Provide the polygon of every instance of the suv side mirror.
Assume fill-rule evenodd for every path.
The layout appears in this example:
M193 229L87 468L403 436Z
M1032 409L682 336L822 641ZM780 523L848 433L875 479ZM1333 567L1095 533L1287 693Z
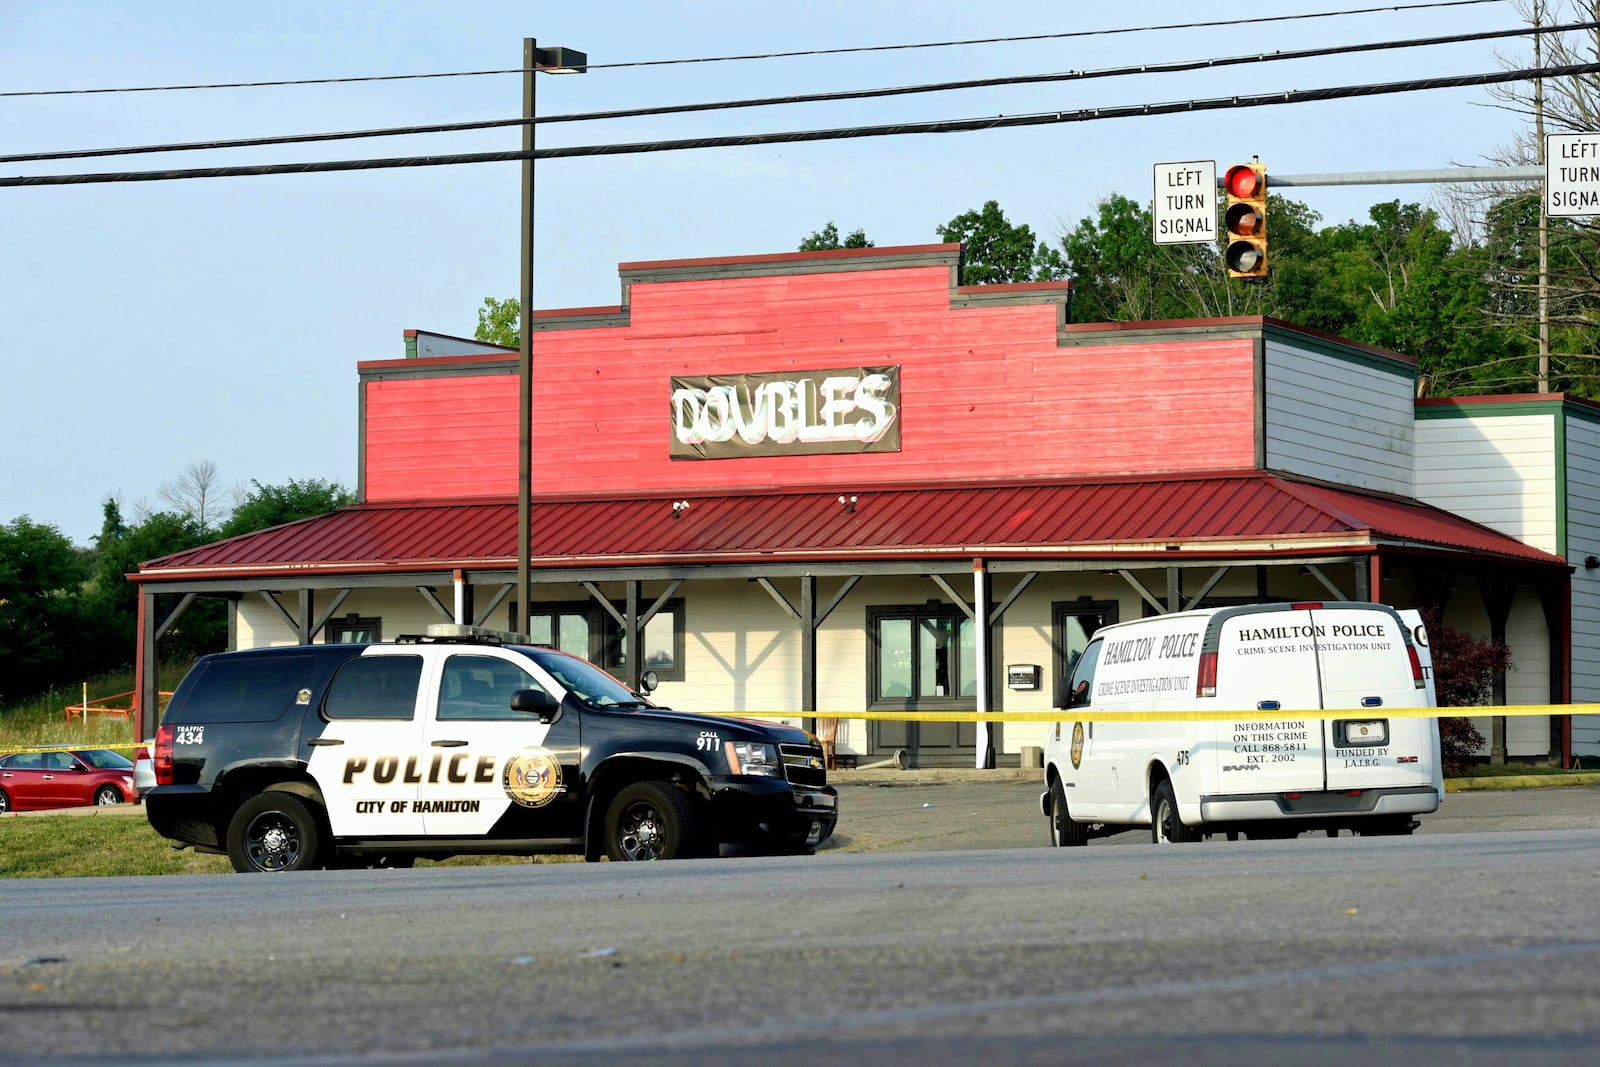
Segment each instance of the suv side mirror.
M559 711L559 704L551 694L542 689L518 689L513 692L510 699L510 708L515 711L535 714L541 723L550 723L556 718Z
M640 677L640 687L643 693L647 695L653 692L659 686L659 677L656 671L652 669L646 669Z

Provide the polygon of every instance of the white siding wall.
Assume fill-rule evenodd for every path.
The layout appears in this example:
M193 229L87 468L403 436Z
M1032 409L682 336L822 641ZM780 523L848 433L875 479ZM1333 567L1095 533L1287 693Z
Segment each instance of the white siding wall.
M718 713L743 712L787 712L799 710L800 646L798 621L792 620L759 584L742 581L688 582L679 591L685 601L685 682L663 683L655 697L662 702L688 711ZM798 583L780 580L773 583L797 606L799 600ZM798 722L798 716L779 721Z
M1416 498L1478 522L1545 551L1558 551L1555 414L1420 419L1416 425Z
M1358 488L1413 495L1412 431L1414 386L1411 376L1350 359L1338 358L1319 349L1292 347L1269 339L1265 351L1265 427L1266 467L1328 480Z
M1521 589L1517 594L1507 621L1506 643L1511 648L1513 669L1506 676L1506 702L1510 705L1547 704L1550 696L1549 635L1539 598L1531 590ZM1513 716L1506 719L1506 751L1508 757L1536 757L1552 755L1550 718L1546 716ZM1451 599L1445 610L1446 619L1452 627L1487 641L1490 631L1487 615L1480 599L1458 596ZM1468 717L1486 740L1476 752L1478 756L1489 756L1493 717L1483 715Z
M1588 570L1582 564L1587 556L1600 556L1600 421L1590 417L1569 416L1566 423L1567 463L1567 558L1577 567L1572 582L1572 699L1574 703L1600 703L1600 569ZM1592 760L1600 756L1600 716L1576 716L1573 721L1573 754Z
M1507 622L1506 644L1512 649L1514 669L1506 677L1507 705L1547 704L1550 700L1549 632L1538 596L1525 586L1518 592ZM1508 757L1552 756L1551 739L1551 719L1547 716L1519 716L1506 719L1506 745Z
M335 619L352 613L362 617L381 619L381 635L386 641L404 633L421 633L430 625L447 621L414 590L363 589L354 591L339 605ZM243 595L239 602L237 621L237 647L244 649L297 643L294 631L257 593ZM313 605L313 616L318 618L337 593L327 590L318 590ZM297 596L288 595L278 598L292 614L297 610ZM453 593L444 589L444 600L448 604ZM318 634L312 640L321 641Z

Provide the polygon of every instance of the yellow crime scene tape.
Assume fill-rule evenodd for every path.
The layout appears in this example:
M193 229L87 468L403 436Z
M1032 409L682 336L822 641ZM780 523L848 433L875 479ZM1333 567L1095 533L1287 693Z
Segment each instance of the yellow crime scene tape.
M816 711L712 711L704 714L757 719L826 718L934 722L1033 722L1082 721L1197 722L1276 721L1287 719L1340 719L1600 715L1600 703L1558 705L1550 704L1502 706L1317 709L1166 711L1116 711L1077 709L1024 712L820 710Z
M822 710L816 711L704 711L699 713L714 716L751 719L784 719L821 718L932 722L1056 722L1060 721L1135 722L1197 722L1280 721L1286 719L1345 719L1467 717L1471 718L1500 717L1600 715L1600 703L1489 706L1327 709L1164 711L1097 711L1086 715L1084 709L1019 712ZM44 746L17 746L4 749L9 752L36 752L94 748L109 749L131 755L138 746L130 744L77 744L63 743Z

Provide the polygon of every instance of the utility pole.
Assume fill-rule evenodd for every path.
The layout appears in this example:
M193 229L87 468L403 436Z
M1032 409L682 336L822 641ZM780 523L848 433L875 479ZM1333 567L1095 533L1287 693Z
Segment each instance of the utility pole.
M1549 274L1548 255L1549 237L1548 192L1541 187L1538 241L1538 266L1539 272L1538 295L1538 393L1549 393L1550 363L1549 332ZM1536 161L1542 167L1546 165L1542 78L1535 78ZM1542 34L1534 32L1534 67L1543 69ZM1536 32L1541 26L1544 7L1543 0L1537 0L1534 7L1534 24Z

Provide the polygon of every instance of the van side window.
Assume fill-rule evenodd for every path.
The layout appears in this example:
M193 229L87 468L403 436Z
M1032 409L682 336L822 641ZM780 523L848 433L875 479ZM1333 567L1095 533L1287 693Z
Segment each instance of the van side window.
M1114 601L1100 601L1083 598L1073 601L1052 602L1052 644L1051 693L1060 694L1069 684L1080 657L1095 633L1105 626L1119 621L1119 605Z
M1096 640L1090 643L1079 658L1073 671L1068 702L1069 707L1081 706L1088 703L1093 690L1093 681L1095 670L1104 642Z
M417 656L359 656L346 661L340 668L329 688L323 710L327 719L360 720L411 720L414 716L422 668L422 658Z

